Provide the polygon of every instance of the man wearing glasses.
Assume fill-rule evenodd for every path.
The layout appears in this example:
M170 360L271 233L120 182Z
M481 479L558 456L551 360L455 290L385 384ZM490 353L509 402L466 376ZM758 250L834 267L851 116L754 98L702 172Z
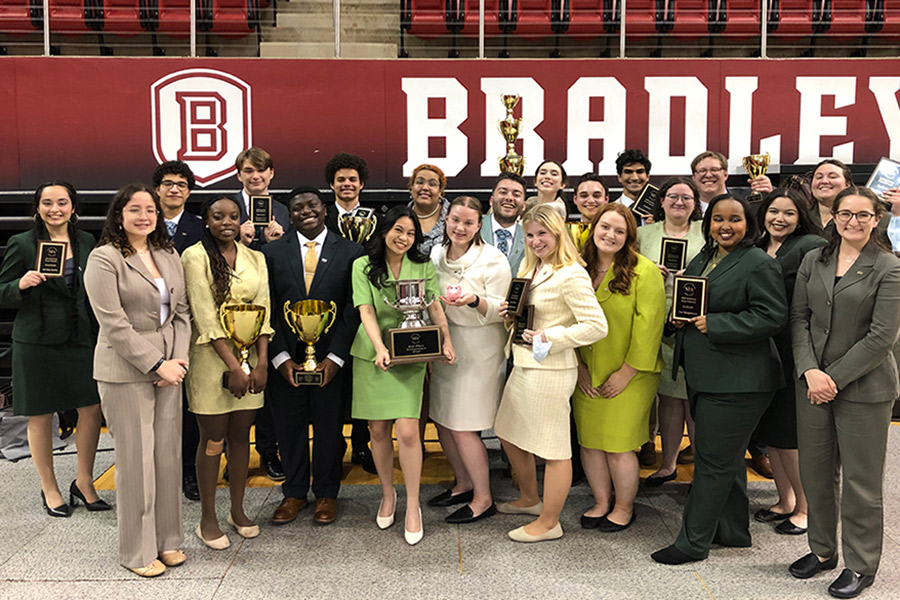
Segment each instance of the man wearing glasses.
M691 163L692 178L700 192L700 201L701 211L704 215L708 204L712 198L727 192L726 185L728 174L728 161L721 153L713 151L705 151L696 156ZM774 189L770 180L765 174L748 181L752 191L765 195Z

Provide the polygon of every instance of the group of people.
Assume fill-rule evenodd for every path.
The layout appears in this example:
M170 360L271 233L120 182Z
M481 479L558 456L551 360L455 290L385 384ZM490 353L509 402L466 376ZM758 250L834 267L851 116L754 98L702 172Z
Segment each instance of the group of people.
M427 504L456 508L446 522L468 524L501 513L537 517L508 535L520 543L562 538L560 516L572 483L572 455L576 452L595 499L581 517L582 528L613 533L633 524L641 468L635 450L651 442L651 415L657 402L663 464L644 483L655 488L673 480L686 424L696 465L680 532L672 545L651 554L656 562L674 565L706 558L713 544L745 548L751 544L744 454L753 439L767 445L780 500L753 515L785 534L808 534L811 553L791 564L790 574L803 579L838 565L837 514L841 517L845 569L828 589L835 597L853 597L873 583L881 552L883 471L892 404L900 392L893 347L900 335L900 262L891 251L885 205L900 206L900 192L892 189L881 198L853 183L849 168L832 158L817 165L809 181L793 176L776 189L765 175L748 182L764 199L754 204L726 190L727 160L709 151L693 159L691 177L671 177L660 186L653 215L635 215L631 209L649 182L651 162L640 150L624 151L616 164L623 195L614 201L603 178L587 173L574 184L572 201L584 228L568 228L567 174L556 160L538 165L530 199L522 176L503 172L493 183L487 214L474 196L443 197L448 181L437 165L419 165L409 179L410 202L378 215L375 230L362 246L342 237L339 222L358 213L369 170L357 155L336 154L324 169L335 200L327 203L316 187L297 187L274 205L269 225L252 225L250 198L266 194L275 171L270 155L253 147L236 159L241 194L209 196L197 217L183 210L194 181L188 166L176 160L159 165L152 186L126 185L113 197L99 241L77 229L77 192L67 182L44 183L34 194L35 228L11 238L0 271L0 302L20 306L12 334L15 413L29 415L29 437L48 514L68 517L77 498L91 510L108 510L93 488L92 472L102 410L115 442L119 562L139 575L154 576L185 561L181 526L182 454L193 454L202 512L195 534L211 549L231 544L216 515L215 495L222 453L227 453L231 502L227 522L237 535L252 539L260 530L242 509L252 424L268 412L284 475L283 500L271 518L276 525L291 522L306 505L310 486L316 498L313 520L323 526L337 519L345 412L368 425L372 464L383 489L375 524L392 527L399 502L393 479L394 434L405 487L404 538L412 546L425 535L420 495L423 422L433 420L456 481ZM385 332L401 325L397 281L421 280L428 303L425 319L440 332L439 359L410 363L394 356ZM307 351L279 308L305 299L334 303L334 323L315 344L322 385L299 385L294 377ZM707 278L707 311L687 321L672 319L673 277L661 254L664 239L686 241L685 275ZM66 503L54 478L50 444L51 413L78 407L78 474ZM231 304L267 308L245 370L219 316ZM518 498L495 503L482 431L494 428L518 485ZM49 279L33 267L42 240L67 242L65 277ZM506 295L513 278L528 280L523 306L511 305ZM181 450L184 414L199 425L197 441ZM46 378L47 361L64 369L68 377ZM536 457L544 461L543 490L538 487ZM312 458L307 431L314 428ZM834 482L842 471L842 494Z

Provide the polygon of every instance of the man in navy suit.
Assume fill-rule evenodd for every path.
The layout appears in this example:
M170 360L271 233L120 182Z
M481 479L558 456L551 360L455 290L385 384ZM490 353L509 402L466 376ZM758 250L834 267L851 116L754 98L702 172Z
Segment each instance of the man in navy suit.
M282 487L284 499L273 515L273 523L280 524L291 522L307 503L307 494L310 487L309 424L313 423L312 488L316 498L314 521L319 524L329 524L337 518L336 498L340 485L344 447L342 432L342 407L344 379L350 375L344 365L350 358L350 347L360 322L358 311L354 308L351 277L353 261L364 254L362 247L325 228L326 209L315 187L300 187L291 191L288 202L290 218L294 229L281 239L265 245L262 250L267 262L275 334L269 344L270 370L267 388L286 477ZM337 312L333 326L316 342L318 369L325 375L322 386L294 384L293 371L301 367L307 347L290 328L284 318L284 304L313 299L336 304Z
M185 204L195 185L195 178L189 166L180 160L163 162L156 169L153 176L153 185L159 197L167 231L179 255L187 248L200 240L203 229L201 218L185 210ZM190 500L199 501L200 497L196 477L196 454L199 441L199 431L195 416L188 411L187 396L183 393L182 446L183 484L183 494Z
M270 154L261 148L252 147L238 154L235 163L238 178L242 185L242 190L234 196L238 202L241 212L241 241L253 249L259 250L265 244L280 238L289 227L290 220L286 207L276 200L272 199L272 219L267 226L254 226L249 220L251 197L269 195L269 186L275 175L273 160Z

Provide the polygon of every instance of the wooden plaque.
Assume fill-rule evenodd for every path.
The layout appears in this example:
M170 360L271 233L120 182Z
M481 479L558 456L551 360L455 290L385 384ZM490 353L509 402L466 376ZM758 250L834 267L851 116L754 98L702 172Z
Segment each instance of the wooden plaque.
M676 238L663 237L661 250L660 263L673 273L678 272L684 269L686 265L687 248L688 244L687 240Z
M254 226L267 226L272 220L272 204L271 196L250 196L250 212L251 210L250 220Z
M66 242L59 242L42 240L38 242L36 266L35 269L42 274L49 278L58 277L63 277L65 273L65 265L67 246Z
M526 329L533 329L534 311L534 305L523 305L523 309L520 315L515 318L514 325L514 330L513 343L528 346L533 345L529 342L526 342L523 338L523 334Z
M443 357L442 346L442 336L438 326L425 326L424 327L402 328L388 329L387 334L387 344L390 354L392 364L399 364L432 361Z
M631 207L632 212L640 217L644 218L652 216L658 202L659 189L655 186L648 183L644 188L636 202Z
M507 294L506 299L508 303L507 315L517 317L521 315L527 299L528 291L530 287L531 278L513 278L510 283Z
M674 281L672 316L672 320L685 322L695 317L707 314L708 294L708 278L704 277L682 276L675 276Z

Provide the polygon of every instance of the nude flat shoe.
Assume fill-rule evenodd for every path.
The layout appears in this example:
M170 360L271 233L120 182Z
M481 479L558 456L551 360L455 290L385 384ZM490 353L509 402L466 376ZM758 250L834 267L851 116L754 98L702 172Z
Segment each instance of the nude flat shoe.
M536 516L540 516L543 506L542 501L534 505L526 507L522 507L516 506L508 502L497 504L497 512L504 514L522 514Z
M195 532L199 539L208 547L214 550L222 550L227 549L230 545L230 541L225 534L214 540L207 540L203 537L200 524L199 523L195 531Z
M142 577L155 577L163 574L166 570L166 566L158 560L154 560L148 565L144 567L129 568L130 571Z
M510 539L517 542L529 543L553 540L561 538L563 534L562 525L558 523L555 527L545 533L537 535L533 535L526 532L524 526L511 531L508 534Z
M159 560L167 567L175 567L184 563L188 559L182 550L174 550L172 551L161 552L159 555Z
M240 536L246 539L251 539L257 537L260 532L259 526L255 524L250 526L238 526L233 520L231 515L229 514L227 518L228 524L232 526Z

